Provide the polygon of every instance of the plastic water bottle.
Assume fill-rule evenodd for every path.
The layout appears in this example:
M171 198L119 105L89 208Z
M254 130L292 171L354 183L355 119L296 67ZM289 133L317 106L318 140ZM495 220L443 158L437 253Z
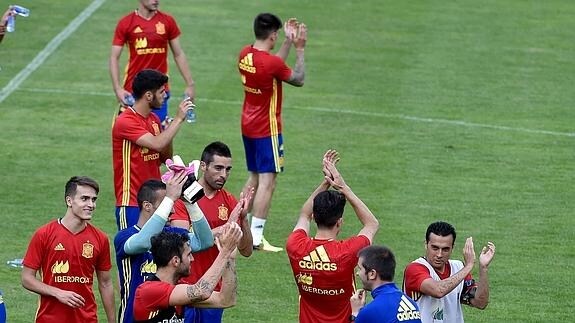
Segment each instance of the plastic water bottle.
M196 121L196 116L195 109L196 107L194 103L190 101L190 104L188 105L188 109L186 113L186 122L191 123L195 123ZM190 98L186 96L185 95L185 100L190 100Z
M23 266L23 260L22 258L19 258L15 259L7 261L7 264L13 267L18 268L22 268Z
M10 9L13 13L23 17L28 17L30 13L30 10L24 7L17 5L14 5L10 6ZM15 30L15 17L12 15L8 17L8 20L6 26L6 31L9 32L14 32Z
M135 101L134 97L130 94L129 94L124 97L124 102L129 106L133 106L135 102Z
M11 15L10 17L9 15L6 25L6 31L9 32L14 32L15 30L15 17Z
M28 17L30 13L30 10L24 7L17 5L12 5L11 8L12 12L19 15L23 17Z

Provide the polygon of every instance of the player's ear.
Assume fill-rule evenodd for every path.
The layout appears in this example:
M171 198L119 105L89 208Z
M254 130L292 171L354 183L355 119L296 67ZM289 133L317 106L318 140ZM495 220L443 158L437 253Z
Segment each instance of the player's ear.
M67 207L71 207L72 203L72 198L70 196L66 196L65 199Z
M200 161L200 170L201 168L202 172L205 172L207 168L208 165L203 161Z

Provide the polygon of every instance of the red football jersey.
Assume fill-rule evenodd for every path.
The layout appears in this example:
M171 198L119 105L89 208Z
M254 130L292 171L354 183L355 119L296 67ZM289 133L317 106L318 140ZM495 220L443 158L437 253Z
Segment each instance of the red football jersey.
M109 241L105 233L90 224L81 232L74 234L61 224L59 220L55 220L37 229L32 237L27 251L23 261L24 266L41 272L42 282L61 289L77 293L85 299L85 305L78 308L73 308L60 302L56 298L41 295L39 306L36 317L36 322L43 323L59 322L64 319L70 322L97 323L97 307L92 287L93 283L94 271L109 271L111 267L110 250Z
M160 168L162 162L159 152L143 147L137 145L136 142L140 137L147 133L151 133L155 136L159 135L161 131L160 120L154 113L150 113L147 117L142 116L129 107L121 114L116 118L112 131L113 160L114 176L114 184L116 200L116 206L137 206L137 193L141 186L146 180L153 179L161 179Z
M134 321L156 322L160 323L165 322L183 322L183 312L181 306L169 306L169 297L176 286L160 280L156 277L152 275L152 280L146 281L137 288L135 292L134 305Z
M237 201L233 195L224 189L217 191L211 199L205 196L197 202L211 228L215 228L223 225L227 223L231 211L235 208ZM181 279L181 283L194 284L200 279L211 266L219 253L217 246L214 245L208 249L193 253L194 259L191 264L191 268L190 275ZM174 212L169 219L174 220L184 220L189 221L189 216L184 204L181 200L177 200L174 205ZM221 286L221 280L214 290L219 291Z
M430 274L428 268L424 265L417 263L411 262L406 268L404 274L404 292L410 297L416 301L418 301L421 296L420 288L423 281L429 278L433 279ZM441 280L448 279L451 275L451 266L448 264L446 264L445 269L442 274L436 271ZM472 281L473 278L471 274L468 274L464 280L467 281Z
M370 244L369 239L363 235L352 237L342 241L334 240L320 240L309 237L304 230L300 229L291 233L286 244L286 249L300 296L300 310L299 319L301 323L314 322L349 322L351 311L350 298L355 290L354 270L358 262L357 252Z
M279 56L253 48L250 44L242 49L239 55L238 67L243 85L245 94L242 112L241 125L243 135L250 138L262 138L282 133L282 122L281 118L282 102L282 82L288 80L291 75L292 71Z
M127 45L130 53L126 69L126 73L124 81L124 87L127 91L132 92L132 83L135 76L138 72L144 69L155 69L165 74L168 74L168 66L167 57L169 41L178 37L181 33L179 28L172 16L159 11L154 15L151 19L147 20L140 16L134 11L121 19L118 23L115 30L113 41L113 45L122 46Z

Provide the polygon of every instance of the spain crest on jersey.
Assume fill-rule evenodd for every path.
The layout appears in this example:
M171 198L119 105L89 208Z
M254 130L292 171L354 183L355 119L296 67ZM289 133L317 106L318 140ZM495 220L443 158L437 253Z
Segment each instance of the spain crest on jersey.
M87 242L83 244L82 252L82 256L86 258L91 258L93 257L94 245L88 242Z
M156 29L156 33L160 35L166 34L165 33L165 25L163 23L159 22L155 25Z
M224 221L227 221L228 219L228 208L223 205L220 205L218 208L218 218Z

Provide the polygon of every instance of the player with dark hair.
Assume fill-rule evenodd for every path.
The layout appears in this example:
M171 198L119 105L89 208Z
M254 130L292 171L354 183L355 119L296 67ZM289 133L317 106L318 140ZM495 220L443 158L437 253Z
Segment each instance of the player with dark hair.
M357 275L362 281L363 288L356 291L350 300L352 308L352 315L349 320L357 323L366 322L397 323L401 322L410 323L416 323L421 322L420 317L420 313L417 304L400 290L393 281L395 273L396 264L395 257L391 250L384 246L369 246L362 249L358 254ZM366 295L365 291L371 291L373 301L366 306Z
M282 26L281 20L276 16L270 13L262 13L255 18L253 27L255 36L255 42L244 47L239 54L238 67L240 73L245 95L242 111L241 128L249 176L245 188L255 188L255 193L251 210L252 218L251 227L254 249L277 252L284 249L273 246L263 237L263 233L276 183L277 174L283 171L283 157L284 159L281 115L282 107L282 83L286 82L291 85L303 87L305 75L304 52L307 36L307 27L302 23L298 23L295 18L290 19L285 25L286 38L276 55L271 54L279 37L279 31ZM296 50L296 62L293 70L288 67L285 62L292 44Z
M137 204L137 193L144 181L151 179L160 179L160 165L168 158L172 157L172 141L184 120L190 101L186 100L182 101L173 122L163 132L158 118L152 111L159 108L164 100L168 77L158 71L149 69L139 72L134 79L133 86L135 101L134 106L127 109L116 119L112 129L113 162L116 203L116 221L119 230L135 225L138 221L139 211Z
M216 141L207 145L202 153L200 164L202 174L198 180L199 184L204 188L205 195L196 203L206 218L216 237L227 222L236 222L240 225L243 235L238 246L240 254L245 257L249 257L252 253L252 240L250 228L247 218L247 210L244 209L241 213L237 214L230 213L238 203L233 195L224 188L232 168L232 155L228 146L222 142ZM218 255L218 249L214 246L206 250L194 254L194 259L190 275L183 278L183 282L191 284L196 283L211 266ZM207 323L222 322L223 309L199 308L188 306L185 310L185 322L192 323ZM177 201L174 206L175 213L171 217L171 226L186 228L190 228L190 219L189 212L184 206L182 201ZM248 191L239 198L243 198L250 202L252 191ZM219 291L222 284L218 284L215 290Z
M236 300L237 281L235 267L235 251L242 234L239 226L235 223L230 223L223 229L221 234L216 240L219 250L218 256L211 267L196 284L178 284L179 279L189 274L190 270L190 264L193 260L191 249L188 242L188 235L174 232L162 232L151 239L151 251L157 267L156 274L137 288L134 305L134 316L135 322L154 322L183 321L183 313L182 306L192 304L197 307L223 308L233 306ZM216 284L222 278L222 287L220 292L214 291ZM243 201L238 206L238 213L243 205Z
M116 254L116 262L118 267L120 287L120 293L119 322L133 322L133 302L135 290L144 280L148 276L156 272L156 265L149 250L151 246L150 238L164 229L169 216L172 211L174 202L180 198L183 186L187 179L185 172L179 172L167 180L166 184L159 180L148 180L143 184L138 193L138 204L140 211L140 216L137 224L133 226L120 231L115 236L114 243ZM207 220L199 212L200 218L192 222L193 232L183 231L189 234L191 249L195 252L211 247L213 243L213 236ZM184 201L185 206L193 213L197 205L192 205Z
M195 87L185 53L180 44L179 37L181 32L174 18L170 15L158 10L159 0L139 0L138 8L131 13L123 17L118 23L115 30L109 62L109 70L115 93L122 111L129 106L126 98L133 91L132 83L137 73L144 69L155 69L164 74L168 74L168 50L171 49L174 60L186 85L185 95L193 101L195 96ZM128 46L129 56L123 86L120 82L119 67L119 61L124 45ZM168 100L170 96L170 89L166 83L166 98L158 109L153 111L162 123L165 122L168 112Z
M40 300L35 322L58 322L64 319L69 322L98 323L96 301L92 290L95 271L98 281L98 286L108 323L115 323L115 310L113 284L110 273L111 265L109 241L105 233L90 224L96 205L99 189L98 183L89 177L74 176L65 184L65 201L67 210L64 216L41 227L34 233L23 261L22 278L23 287L40 295ZM39 270L42 278L36 278Z
M479 257L479 276L480 282L475 282L471 274L475 263L475 253L472 237L467 238L463 251L465 263L450 259L455 242L456 234L454 227L449 223L438 221L429 225L426 232L425 251L425 256L419 258L409 264L405 270L403 288L404 292L419 304L422 323L433 322L438 320L448 323L455 323L464 322L461 304L465 304L481 309L485 309L489 301L489 291L488 268L495 254L495 246L491 241L483 248Z
M354 279L354 269L358 260L357 252L365 247L370 245L379 227L379 222L366 205L361 201L344 181L335 165L339 158L337 152L333 150L328 150L323 157L323 167L324 179L303 205L299 218L293 232L289 235L286 248L300 296L299 301L299 321L304 323L309 322L348 322L351 314L350 298L355 290ZM344 240L337 240L343 225L343 212L346 200L351 204L357 217L363 226L357 235ZM315 237L310 237L310 224L313 217L317 225L317 231ZM328 190L331 187L337 191Z

